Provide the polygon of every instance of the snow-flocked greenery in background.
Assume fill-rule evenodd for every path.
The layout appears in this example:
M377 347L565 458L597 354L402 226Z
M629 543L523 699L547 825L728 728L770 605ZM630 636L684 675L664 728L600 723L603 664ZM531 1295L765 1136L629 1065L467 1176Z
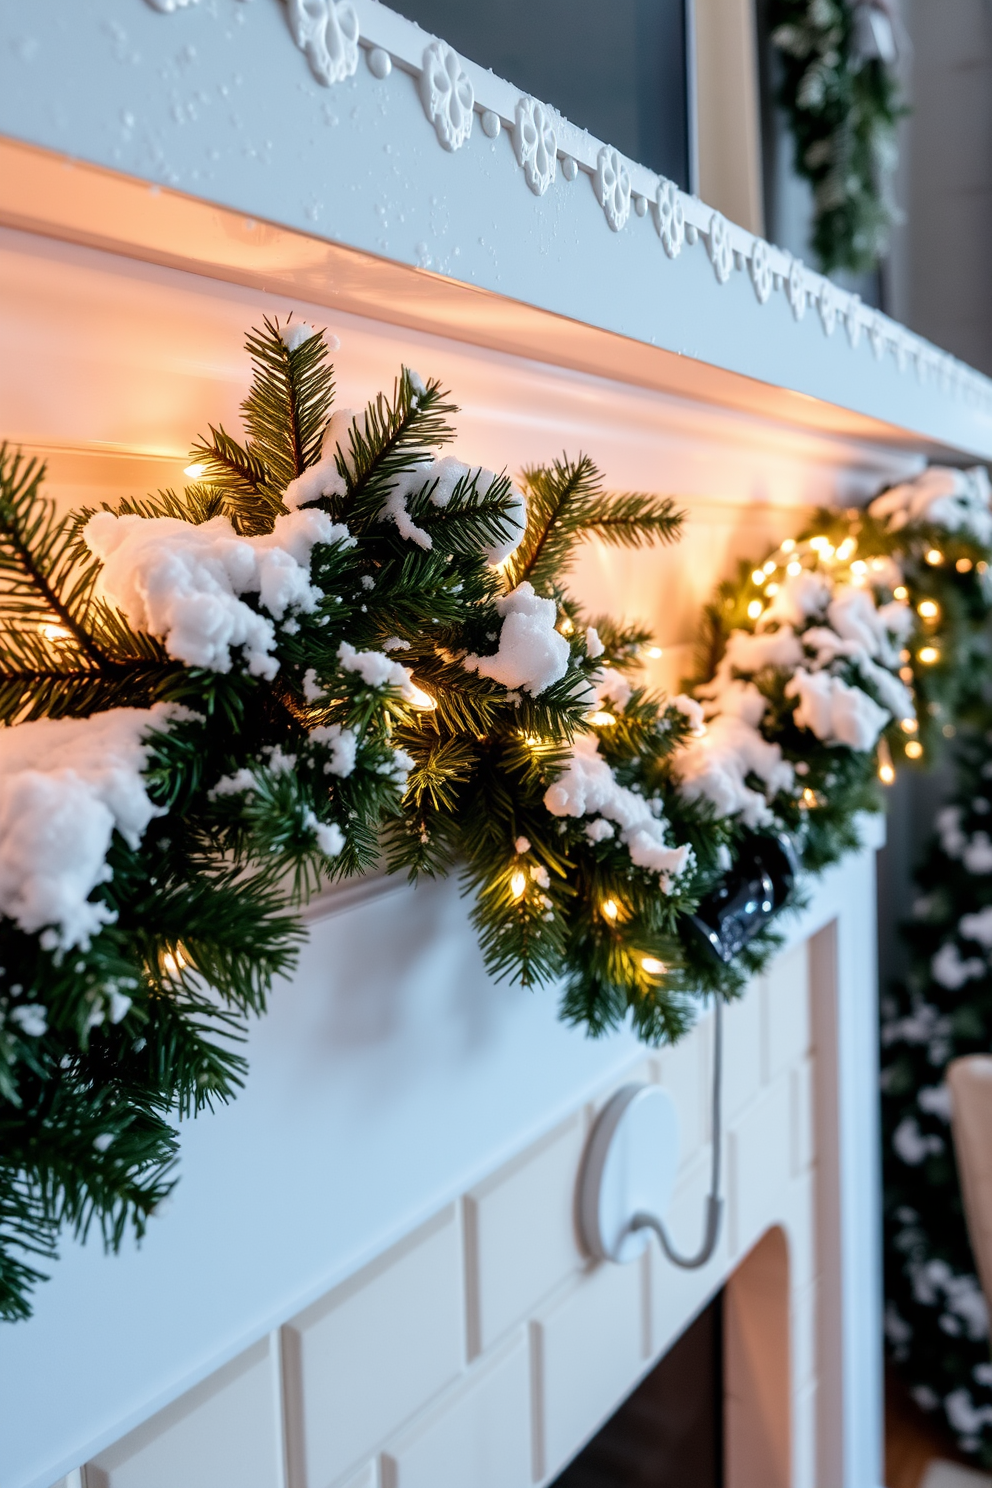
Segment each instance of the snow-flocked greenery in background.
M701 994L735 995L777 942L765 932L729 967L711 957L691 918L756 833L788 830L813 871L857 843L856 812L877 805L894 757L928 752L960 703L987 602L988 490L980 475L935 471L882 497L868 515L822 513L808 533L722 589L708 614L700 670L690 690L668 700L645 688L639 662L651 638L643 627L585 613L566 587L570 565L585 540L634 546L677 538L681 518L668 497L608 493L589 458L566 458L513 479L441 456L455 410L438 384L406 371L359 415L336 407L324 333L291 321L249 335L255 378L244 406L245 441L215 428L192 449L198 478L185 489L58 519L40 491L43 471L7 450L0 463L0 931L0 1310L19 1318L63 1227L82 1235L95 1222L110 1246L143 1226L174 1180L175 1121L234 1094L246 1071L236 1048L276 977L291 971L301 934L298 909L318 884L379 866L411 875L461 874L488 968L532 985L556 984L565 1018L597 1034L626 1020L650 1043L676 1039L692 1022Z
M885 1182L886 1340L889 1353L922 1409L941 1416L962 1449L986 1467L992 1466L992 1363L989 1350L989 1318L968 1237L951 1132L951 1104L945 1069L950 1060L992 1048L992 710L987 705L973 716L972 726L956 744L954 793L937 814L935 835L915 876L918 895L904 933L910 954L909 974L882 995L883 1146Z
M897 161L896 126L905 111L894 69L896 58L895 17L888 0L770 0L768 13L779 78L776 100L785 114L792 135L794 169L812 187L814 208L812 246L823 272L874 270L887 250L890 231L899 218L892 199L892 179Z

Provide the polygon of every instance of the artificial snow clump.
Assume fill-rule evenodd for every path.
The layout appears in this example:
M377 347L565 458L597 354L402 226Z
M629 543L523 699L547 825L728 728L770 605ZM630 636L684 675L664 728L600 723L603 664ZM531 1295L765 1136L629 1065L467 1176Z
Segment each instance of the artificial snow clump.
M888 526L894 532L910 523L927 521L950 532L966 532L983 546L992 546L992 489L986 469L980 466L965 470L936 466L931 466L915 479L893 487L870 504L869 515L879 519L888 518Z
M785 697L799 699L793 718L798 728L809 729L824 743L833 744L840 743L862 752L872 749L890 714L859 688L847 685L842 679L826 672L811 673L800 667L786 685Z
M291 321L280 328L279 335L287 350L291 352L297 349L318 332L317 328L305 321Z
M928 1156L938 1154L944 1150L944 1141L938 1136L931 1133L922 1133L914 1117L906 1116L893 1133L892 1144L902 1161L911 1166L916 1166L925 1161Z
M21 1004L13 1007L9 1013L9 1021L19 1027L23 1033L30 1037L41 1037L46 1033L48 1028L46 1008L40 1004Z
M260 537L240 537L226 517L219 516L199 525L168 517L147 518L101 512L91 517L82 532L85 543L104 562L95 587L99 596L123 612L133 626L161 638L169 655L186 664L226 674L233 665L232 649L241 647L248 672L272 680L278 669L273 622L243 601L241 595L258 594L260 604L278 621L291 611L313 612L321 595L309 580L310 557L316 543L353 543L345 527L333 524L323 511L293 512L277 518L271 533Z
M992 840L986 832L978 831L969 838L961 829L961 807L949 806L938 812L935 823L942 848L948 857L962 861L969 872L975 874L992 873Z
M496 655L480 657L468 654L462 661L465 668L486 676L512 690L519 689L537 696L565 676L570 661L570 649L567 639L556 630L557 608L555 600L537 596L531 583L527 580L496 602L496 607L503 619Z
M943 986L951 990L957 990L971 979L983 976L987 969L985 960L974 957L963 960L955 942L946 942L933 957L931 963L931 971L935 980Z
M590 659L595 659L604 653L605 648L601 640L597 631L594 627L588 626L585 631L586 652Z
M148 736L185 712L175 705L157 704L152 709L118 708L84 718L40 719L0 730L0 911L29 934L44 930L52 948L86 947L101 926L112 922L115 914L103 904L89 901L93 889L110 878L107 855L115 828L133 850L137 848L151 819L162 812L150 800L142 774L149 755Z
M738 815L745 824L753 828L769 824L773 817L768 803L778 792L791 790L794 778L793 767L783 759L780 745L767 741L758 730L767 704L755 684L737 681L725 685L720 692L719 709L706 724L704 731L693 736L673 755L672 768L684 798L689 801L706 800L720 819ZM753 775L765 784L764 794L747 783Z
M304 813L303 824L306 829L312 832L320 851L328 858L338 857L345 847L345 837L340 827L334 823L327 824L320 821L312 809L308 808Z
M467 487L473 484L478 495L485 496L496 478L495 473L482 467L469 467L450 455L423 461L395 475L387 498L379 514L380 520L393 522L401 537L429 551L433 545L431 535L415 523L408 510L407 500L429 488L429 502L440 509L446 508L460 483ZM503 520L508 534L503 541L483 549L483 556L490 565L497 566L509 557L522 539L526 524L526 503L522 492L511 486L512 503Z
M987 906L980 911L962 916L959 922L959 931L962 936L979 944L988 950L992 950L992 906Z
M356 731L340 724L334 724L319 726L310 730L310 739L315 743L323 745L328 749L330 758L324 768L326 772L344 778L350 775L355 768L358 740Z
M646 799L618 783L610 765L599 755L596 737L582 734L573 742L571 758L563 773L545 792L544 803L548 811L557 817L590 815L596 818L585 831L593 842L613 836L611 822L615 823L634 865L658 873L662 892L670 893L675 880L693 864L692 849L685 845L674 848L667 843L667 822L655 815Z
M389 656L381 652L356 650L349 642L341 642L338 652L338 659L342 669L358 674L369 687L398 687L405 701L416 701L418 694L409 669L391 660Z

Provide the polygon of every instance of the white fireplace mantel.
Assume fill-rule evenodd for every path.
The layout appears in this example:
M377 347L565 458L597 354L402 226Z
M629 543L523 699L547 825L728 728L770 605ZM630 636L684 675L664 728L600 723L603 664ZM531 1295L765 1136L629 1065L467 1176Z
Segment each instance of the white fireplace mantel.
M699 1275L676 1274L655 1256L633 1268L590 1267L572 1232L570 1198L588 1124L604 1098L630 1075L662 1082L678 1105L685 1143L672 1223L683 1246L696 1240L709 1134L704 1118L711 1028L706 1016L678 1049L651 1054L624 1032L594 1043L557 1022L555 992L495 987L486 977L456 885L348 891L318 903L300 970L251 1033L249 1086L233 1106L183 1128L181 1186L142 1244L116 1259L68 1243L32 1319L0 1336L0 1479L6 1488L42 1488L86 1466L85 1488L145 1488L155 1474L229 1488L211 1453L244 1441L253 1465L236 1488L445 1488L490 1488L459 1453L493 1426L512 1467L491 1488L546 1484L725 1282L748 1317L742 1280L768 1234L785 1238L789 1383L775 1477L730 1476L731 1488L879 1488L881 1366L873 840L863 850L826 874L787 929L787 951L727 1017L728 1220L717 1256ZM390 384L401 362L443 379L461 408L455 454L500 469L586 449L612 486L671 491L688 513L683 541L658 553L587 550L575 581L587 604L651 620L663 650L650 680L675 684L694 639L700 603L740 556L758 560L816 504L855 505L936 454L959 461L992 456L992 384L689 198L681 200L689 235L674 258L662 244L658 178L628 161L630 214L612 222L594 182L604 146L556 118L556 177L538 194L514 144L519 91L466 62L476 101L470 138L448 150L426 114L420 75L430 38L373 0L353 0L360 31L355 73L324 87L293 39L284 0L210 0L155 8L144 0L0 0L0 434L46 456L52 494L65 505L179 482L191 438L211 422L235 426L250 372L241 337L263 315L295 313L337 334L338 397L353 407ZM322 1434L318 1422L351 1377L363 1385L348 1429ZM422 1301L421 1332L399 1326L413 1295ZM395 1377L374 1372L383 1359L409 1361ZM756 1426L729 1412L730 1436ZM519 1255L508 1277L492 1257Z

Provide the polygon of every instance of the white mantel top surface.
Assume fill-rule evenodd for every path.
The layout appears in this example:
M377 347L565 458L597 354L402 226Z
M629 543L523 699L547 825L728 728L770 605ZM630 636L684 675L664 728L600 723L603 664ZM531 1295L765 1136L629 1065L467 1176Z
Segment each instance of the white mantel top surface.
M241 274L291 269L286 255L272 252L276 228L338 250L321 260L325 301L338 297L360 263L340 248L415 272L411 284L379 276L378 315L387 320L445 315L448 333L491 344L520 333L522 306L558 319L559 329L529 330L543 360L566 361L567 324L627 338L627 354L603 346L586 350L585 366L607 357L632 381L683 381L701 367L791 394L790 421L824 417L810 400L854 415L891 438L983 458L992 457L992 383L721 218L695 198L681 196L688 236L673 259L662 245L665 183L551 113L552 152L543 176L520 142L520 91L470 62L456 62L463 97L475 100L468 137L452 134L450 115L429 119L422 74L431 37L373 0L353 0L359 44L344 48L342 81L318 82L319 51L299 49L290 25L306 8L293 0L32 0L0 0L0 136L136 179L153 217L173 191L250 217L224 229ZM42 187L14 202L0 188L0 222L37 228ZM471 286L472 296L441 308L439 285ZM75 235L45 207L41 225L58 236ZM728 384L711 379L702 396L726 402ZM158 251L172 262L183 256L163 231ZM328 0L317 0L308 10L326 14ZM317 261L312 250L302 255L311 274ZM90 224L86 240L99 241L99 225ZM155 242L132 251L155 257Z

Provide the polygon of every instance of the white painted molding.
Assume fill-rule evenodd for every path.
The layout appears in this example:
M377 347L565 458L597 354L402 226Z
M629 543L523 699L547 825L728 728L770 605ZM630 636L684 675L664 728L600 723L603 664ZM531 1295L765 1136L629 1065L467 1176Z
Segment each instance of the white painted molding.
M365 49L371 72L380 80L397 68L418 80L426 114L443 149L453 153L469 138L475 112L490 139L503 127L510 131L526 186L540 196L554 184L554 167L539 168L530 148L523 156L515 143L519 135L518 112L540 107L544 122L538 132L543 144L554 137L564 190L579 172L587 175L613 231L646 230L630 222L630 202L657 203L653 216L666 253L673 258L681 245L679 232L670 226L681 209L689 247L702 240L719 284L727 284L733 272L748 268L759 304L767 304L773 292L784 292L797 323L803 319L808 305L816 305L824 335L832 336L839 320L844 323L852 352L865 332L879 362L890 355L901 373L913 372L921 384L929 383L983 411L992 412L992 382L836 286L785 251L765 242L642 165L633 162L488 70L459 56L449 45L375 0L278 0L286 5L292 37L306 54L316 79L327 87L355 73L358 46ZM197 0L145 0L154 10L171 12Z

